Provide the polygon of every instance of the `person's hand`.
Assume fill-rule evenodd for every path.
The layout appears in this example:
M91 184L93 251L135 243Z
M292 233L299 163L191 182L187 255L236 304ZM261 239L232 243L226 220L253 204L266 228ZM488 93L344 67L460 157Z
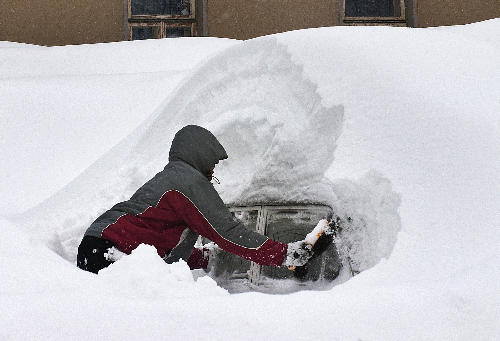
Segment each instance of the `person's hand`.
M319 255L331 244L336 226L333 220L321 219L310 233L309 232L303 240L288 244L287 255L284 261L283 265L287 266L289 269L293 270L297 267L303 267L315 254Z
M288 244L287 255L283 264L284 265L291 269L293 269L298 266L302 266L306 264L313 254L312 249L312 245L303 240L294 242Z

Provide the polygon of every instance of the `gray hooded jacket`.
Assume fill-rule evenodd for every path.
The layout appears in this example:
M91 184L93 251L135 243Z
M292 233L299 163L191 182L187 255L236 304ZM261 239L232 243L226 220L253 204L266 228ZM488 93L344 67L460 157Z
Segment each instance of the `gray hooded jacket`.
M272 240L253 231L248 230L230 213L210 181L208 175L218 162L228 157L225 150L213 134L202 127L190 125L179 130L173 140L169 155L169 162L165 168L145 184L127 201L117 204L98 218L86 231L87 235L111 240L122 252L129 253L141 243L149 244L155 246L159 254L169 263L182 259L188 260L199 234L215 242L223 249L263 265L281 266L286 254L287 245Z

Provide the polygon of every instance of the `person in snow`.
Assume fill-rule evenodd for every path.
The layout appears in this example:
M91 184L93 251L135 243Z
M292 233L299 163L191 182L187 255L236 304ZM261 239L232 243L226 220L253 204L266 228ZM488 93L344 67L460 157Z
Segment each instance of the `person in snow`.
M240 221L234 218L214 188L211 182L216 164L228 157L224 148L210 131L196 125L189 125L177 132L173 140L169 154L169 162L162 171L157 174L136 191L129 200L117 204L97 218L86 231L78 249L77 266L81 269L95 273L113 263L122 253L129 254L142 243L154 246L166 263L172 263L181 259L185 260L191 269L208 267L208 255L194 246L200 235L214 242L222 249L261 265L294 267L304 265L312 256L312 247L305 240L287 244L272 240L265 236L245 228Z

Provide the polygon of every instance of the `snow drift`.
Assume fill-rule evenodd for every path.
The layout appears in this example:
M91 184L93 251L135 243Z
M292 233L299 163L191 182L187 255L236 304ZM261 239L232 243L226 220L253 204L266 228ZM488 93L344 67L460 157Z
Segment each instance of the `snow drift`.
M145 155L143 161L157 163L159 154L166 160L168 153L166 131L174 131L187 124L200 124L212 131L226 148L230 158L217 170L223 185L218 189L225 201L239 204L258 200L275 201L318 201L317 195L324 200L330 194L313 187L322 180L325 172L333 160L336 141L342 129L343 110L341 106L324 107L313 83L304 78L301 66L293 63L286 47L271 37L242 43L223 52L198 69L194 76L186 81L164 106L157 110L157 117L134 153ZM144 148L155 144L157 149ZM153 141L166 141L158 145Z
M125 200L139 187L167 163L170 143L176 131L187 124L199 124L212 131L226 148L230 159L221 163L215 174L223 181L217 188L225 201L236 205L274 202L325 203L333 207L337 215L350 222L344 230L346 234L339 242L344 252L356 265L356 271L362 271L374 265L392 251L400 225L398 213L399 197L392 191L389 179L382 180L380 175L370 175L372 183L383 181L388 184L377 189L350 181L351 190L341 192L343 199L337 197L334 183L325 177L325 171L333 164L337 138L341 135L343 120L343 106L325 107L312 82L304 78L302 67L293 62L287 48L272 38L245 42L225 50L197 68L161 106L129 137L108 153L76 180L50 199L25 215L32 223L22 222L38 235L52 236L49 242L53 249L67 259L74 262L78 245L86 228L102 212L116 202ZM374 190L381 199L372 199ZM52 211L49 217L38 213ZM350 193L356 193L356 197L350 197ZM78 212L71 207L79 207Z
M177 101L169 97L143 126L61 192L18 220L19 224L0 220L3 231L0 252L0 296L2 337L18 339L86 339L90 338L133 339L171 338L265 339L418 340L497 340L499 335L499 232L500 155L499 86L500 23L498 19L472 25L427 29L368 27L340 27L295 31L271 37L283 46L277 58L304 66L298 84L316 84L313 92L321 97L319 112L344 106L339 136L325 142L336 146L333 162L326 171L334 207L359 222L354 231L370 236L361 243L346 241L345 245L361 255L359 266L369 268L342 285L323 291L304 291L288 295L265 295L258 293L228 295L212 286L212 282L196 284L178 267L168 275L186 282L185 291L153 301L149 293L159 289L146 281L157 280L153 274L145 274L133 301L128 298L138 281L125 269L115 268L115 276L122 275L121 294L111 295L97 276L77 270L71 260L80 234L99 211L128 196L142 181L164 165L148 160L139 161L130 155L154 124L160 125L162 113ZM14 154L3 166L11 176L18 174L17 185L2 191L3 207L22 206L22 195L10 201L16 188L41 199L42 184L23 182L27 172L16 173L31 158L36 161L37 151L27 148L17 159ZM37 95L29 101L8 102L18 115L7 116L13 134L19 134L22 126L38 108ZM0 90L9 101L30 89L25 83L0 80ZM133 255L131 263L156 269L150 250ZM400 224L402 228L389 258L378 261L366 255L390 249ZM241 144L252 163L267 148ZM230 136L221 121L214 125L200 118L199 123ZM62 133L58 143L72 146L75 141ZM121 97L108 96L109 106L120 106ZM72 158L53 158L53 169L60 167L56 160L71 164ZM4 139L6 149L24 141ZM214 72L213 77L224 77L207 61L206 67ZM45 86L45 80L26 75L27 79ZM253 123L233 125L246 132ZM225 184L229 166L218 175ZM101 46L89 46L85 53L90 55ZM40 48L23 48L25 56ZM37 178L52 178L33 169ZM204 67L192 67L192 78ZM65 126L51 120L53 126L63 131ZM53 80L57 86L65 87L71 84ZM304 306L312 307L313 313L304 314ZM229 116L228 127L239 118ZM253 174L243 174L249 185ZM270 136L266 129L255 136ZM170 132L165 130L166 150ZM270 37L255 39L256 45ZM220 101L233 101L227 94ZM46 127L48 121L42 120L39 128ZM43 136L32 134L33 142ZM8 61L16 69L16 59ZM395 213L398 204L401 221ZM301 328L295 328L299 315ZM184 84L196 85L187 78ZM53 242L48 249L46 238ZM232 196L228 188L223 195ZM368 226L383 226L374 230Z
M169 93L173 91L181 80L188 75L197 63L204 62L215 52L240 42L234 40L208 38L164 40L56 47L45 47L13 43L0 43L0 114L2 121L0 128L0 159L4 165L0 169L0 193L11 193L5 200L0 201L0 216L24 211L36 205L61 189L142 123ZM40 174L44 174L44 181L40 182Z
M165 266L163 259L159 257L154 247L142 244L130 254L123 257L119 261L100 271L97 280L98 284L107 290L111 295L124 296L134 299L146 298L153 300L162 300L199 297L208 296L223 296L229 294L225 290L217 286L216 282L207 276L201 277L195 281L187 263L182 260L176 263Z

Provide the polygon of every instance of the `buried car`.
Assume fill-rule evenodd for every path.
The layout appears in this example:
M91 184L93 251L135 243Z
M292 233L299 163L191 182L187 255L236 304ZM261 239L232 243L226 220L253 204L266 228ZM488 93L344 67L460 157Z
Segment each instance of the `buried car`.
M214 256L210 261L208 269L211 275L220 285L234 289L237 283L246 283L254 287L275 287L277 280L293 280L300 285L300 283L321 282L325 281L330 282L336 279L344 268L350 277L355 273L347 256L339 253L336 241L327 245L326 249L319 257L315 257L307 264L307 268L297 269L293 271L284 266L278 267L260 265L222 250L217 250ZM266 202L243 205L228 205L229 209L235 218L241 221L246 228L260 233L274 240L287 243L303 239L320 219L328 218L337 220L334 229L335 234L339 234L343 221L334 214L333 210L329 205L322 203L282 202Z

